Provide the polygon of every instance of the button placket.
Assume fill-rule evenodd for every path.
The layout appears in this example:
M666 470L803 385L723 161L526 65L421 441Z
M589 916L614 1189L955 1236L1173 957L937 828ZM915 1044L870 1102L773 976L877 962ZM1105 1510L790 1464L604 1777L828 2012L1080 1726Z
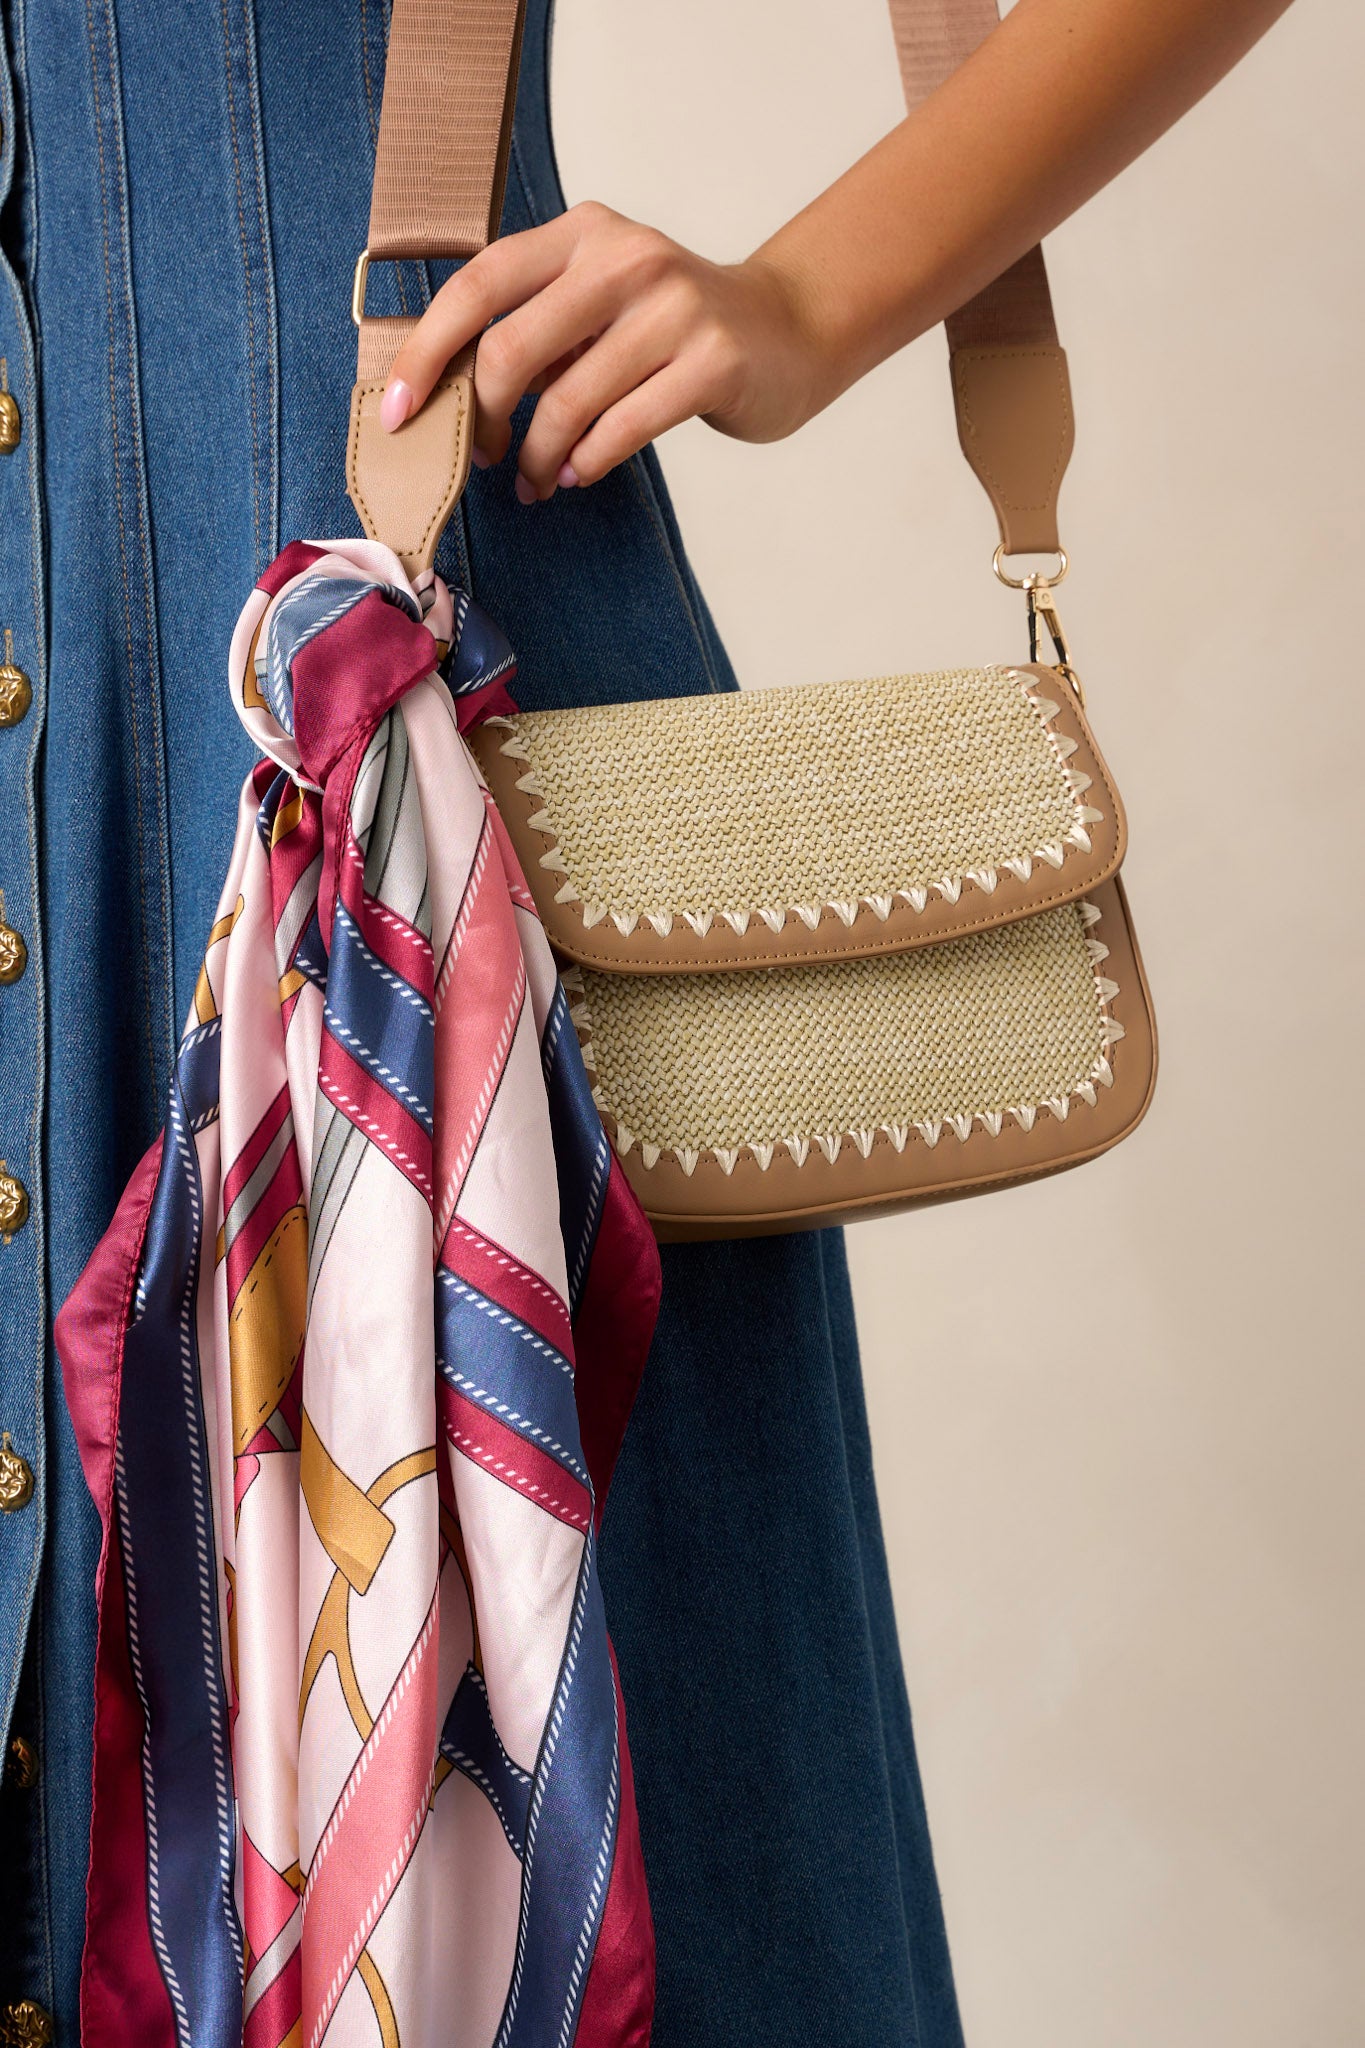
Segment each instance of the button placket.
M5 628L5 661L0 666L0 725L19 723L27 711L33 695L27 674L13 662L13 631ZM0 1244L9 1245L15 1232L27 1221L30 1206L27 1190L0 1158ZM28 962L28 949L22 934L7 922L4 893L0 888L0 985L11 985L22 978ZM8 391L7 374L0 395L0 444L2 448L6 417L2 401L7 397L17 419L17 407ZM0 356L0 373L5 372L5 359Z
M0 2043L45 2048L69 2002L54 1978L46 1869L47 1833L42 1792L18 1784L27 1767L7 1746L16 1731L42 1755L42 1716L35 1697L17 1731L10 1728L42 1560L47 1489L44 1394L51 1358L44 1261L43 1166L46 1024L42 971L39 798L47 632L35 346L27 287L16 266L32 253L31 189L7 205L10 230L0 248L0 666L0 798L7 827L0 870L6 898L0 940L0 1318L0 1761L4 1761L5 1860L9 1867L0 1945L6 1964L0 1996ZM13 19L0 37L0 198L11 199L17 130L11 72Z

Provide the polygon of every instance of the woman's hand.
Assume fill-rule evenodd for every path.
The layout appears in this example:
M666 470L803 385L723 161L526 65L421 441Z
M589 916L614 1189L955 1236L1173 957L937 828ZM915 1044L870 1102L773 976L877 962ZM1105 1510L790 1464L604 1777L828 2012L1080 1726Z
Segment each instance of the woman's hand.
M1148 146L1225 73L1285 7L1288 0L1020 0L966 62L913 113L742 264L717 266L598 204L579 205L552 223L492 243L443 287L395 362L380 418L392 430L422 404L451 357L494 319L477 352L478 460L500 460L510 442L509 415L524 392L541 394L520 454L517 493L528 504L568 484L592 482L668 428L693 415L742 440L772 440L793 431L866 371L967 301Z
M558 487L592 483L669 428L696 414L736 438L762 442L791 433L833 396L836 387L795 280L762 254L736 265L717 265L603 206L589 201L544 225L494 241L443 285L395 362L381 405L381 422L392 431L422 405L452 357L485 327L476 358L477 442L473 460L484 467L507 454L511 412L525 393L539 396L521 448L515 489L523 504L548 499Z

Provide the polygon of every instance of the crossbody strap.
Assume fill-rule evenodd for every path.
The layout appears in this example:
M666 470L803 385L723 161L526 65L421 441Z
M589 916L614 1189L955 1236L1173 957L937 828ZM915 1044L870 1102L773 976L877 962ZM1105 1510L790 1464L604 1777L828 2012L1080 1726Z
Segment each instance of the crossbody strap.
M414 316L375 317L364 311L366 273L371 259L469 258L497 235L510 148L525 0L394 0L367 245L357 264L353 309L360 337L348 443L347 482L366 531L392 545L410 570L430 566L442 531L467 480L474 428L473 343L452 363L423 410L391 436L379 426L378 406L394 357L415 324ZM1072 411L1065 355L1058 344L1042 251L1036 246L946 321L958 431L964 452L995 506L1001 542L996 561L1015 553L1059 550L1056 498L1072 445ZM996 0L888 0L907 105L912 109L957 69L998 23Z
M396 354L416 324L415 316L375 317L365 312L365 282L371 259L468 259L497 235L510 151L525 0L393 0L367 245L357 262L352 308L358 331L358 361L347 446L347 486L366 532L394 549L410 573L432 566L438 542L467 481L474 433L474 342L451 363L421 412L391 435L379 422L379 403Z
M1001 554L1059 551L1056 501L1073 442L1073 417L1066 357L1059 345L1043 253L1037 245L946 320L958 433L964 453L992 501L999 523ZM888 0L906 102L911 112L959 68L998 24L997 0Z

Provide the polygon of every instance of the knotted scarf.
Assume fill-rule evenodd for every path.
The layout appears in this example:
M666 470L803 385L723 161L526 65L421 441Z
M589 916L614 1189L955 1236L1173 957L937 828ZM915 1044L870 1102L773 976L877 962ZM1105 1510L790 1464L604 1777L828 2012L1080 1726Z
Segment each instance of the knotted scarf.
M85 2048L644 2048L654 1994L652 1938L621 1703L597 1577L596 1527L658 1308L658 1253L601 1129L551 954L501 823L460 735L476 717L505 706L512 652L483 614L429 573L414 586L387 548L352 541L288 547L252 594L231 645L233 701L265 758L245 782L229 873L175 1065L166 1124L58 1322L58 1345L85 1472L102 1518L92 1846L82 2004Z

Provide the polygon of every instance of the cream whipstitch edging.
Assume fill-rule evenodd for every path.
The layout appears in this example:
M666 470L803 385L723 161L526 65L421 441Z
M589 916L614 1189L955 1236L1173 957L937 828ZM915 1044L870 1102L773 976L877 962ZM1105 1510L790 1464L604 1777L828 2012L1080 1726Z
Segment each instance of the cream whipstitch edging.
M1060 708L1021 670L992 667L728 694L719 698L654 700L489 720L506 731L500 752L526 768L515 786L540 804L527 825L546 836L540 866L564 877L555 900L580 905L585 930L610 917L624 936L646 921L663 937L681 920L703 937L718 918L742 934L755 918L780 932L790 917L813 927L831 910L848 926L865 914L886 920L898 899L923 912L933 892L955 903L967 886L992 894L1004 869L1026 881L1038 863L1060 869L1072 850L1090 851L1089 827L1105 815L1088 799L1092 778L1067 764L1077 741L1051 728Z
M868 1156L880 1135L902 1151L912 1137L934 1147L946 1133L965 1141L976 1127L998 1136L1008 1118L1027 1131L1042 1112L1064 1120L1077 1098L1091 1105L1114 1078L1108 1054L1124 1030L1108 1009L1118 986L1099 971L1109 951L1093 931L1101 912L1083 900L987 932L871 960L712 975L628 976L571 968L563 977L600 1108L610 1114L622 1155L639 1143L646 1168L668 1151L690 1175L701 1156L711 1153L728 1173L746 1148L765 1170L781 1145L799 1165L819 1152L832 1162L846 1141Z

